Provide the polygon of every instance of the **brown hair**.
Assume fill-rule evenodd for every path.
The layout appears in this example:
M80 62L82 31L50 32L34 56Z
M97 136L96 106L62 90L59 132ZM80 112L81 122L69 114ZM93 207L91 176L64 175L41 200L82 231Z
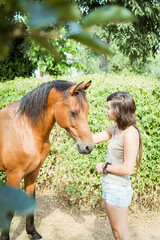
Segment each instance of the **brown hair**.
M141 165L142 153L142 143L141 134L136 124L136 118L135 114L136 108L135 102L132 96L127 92L116 92L108 96L107 101L111 101L111 104L117 117L117 121L118 128L123 130L132 125L133 126L136 128L139 134L139 148L138 155L136 160L137 166L137 173L138 171L138 167L139 169Z

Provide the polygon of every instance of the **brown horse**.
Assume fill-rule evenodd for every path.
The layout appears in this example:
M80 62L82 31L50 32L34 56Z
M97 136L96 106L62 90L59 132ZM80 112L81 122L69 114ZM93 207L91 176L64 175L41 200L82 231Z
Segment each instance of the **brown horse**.
M87 102L84 91L90 86L91 82L77 84L65 81L58 80L42 84L31 92L24 96L19 102L15 102L0 110L0 171L6 171L7 184L18 188L22 179L24 178L25 189L28 194L35 197L35 192L36 180L41 166L50 151L49 135L56 121L61 127L65 128L76 143L79 153L84 154L88 154L93 150L94 146L91 132L88 123L88 117L89 105ZM35 229L34 222L34 214L33 214L26 217L26 232L32 236L32 240L40 239L42 238ZM9 231L2 230L1 240L9 240ZM14 213L9 213L8 215L10 222Z

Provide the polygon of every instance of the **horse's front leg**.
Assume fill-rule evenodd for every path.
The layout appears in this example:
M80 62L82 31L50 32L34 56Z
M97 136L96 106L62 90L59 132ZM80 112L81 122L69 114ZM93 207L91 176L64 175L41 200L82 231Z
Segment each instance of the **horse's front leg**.
M7 230L2 230L1 236L1 240L10 240L9 233L11 221L14 215L14 212L8 212L7 217L7 218L9 222L9 229Z
M6 171L7 185L17 188L19 187L21 181L23 176L21 171L17 171L13 170L15 171ZM9 233L10 229L11 221L14 215L14 212L8 212L6 215L8 219L9 225L9 226L8 230L3 230L2 228L1 239L2 240L10 240Z
M36 181L39 171L39 169L37 170L31 174L30 174L24 178L25 188L27 193L31 196L35 198L35 193ZM42 236L35 230L34 219L34 213L29 215L26 218L26 229L28 235L29 233L32 237L31 240L35 240L42 239Z

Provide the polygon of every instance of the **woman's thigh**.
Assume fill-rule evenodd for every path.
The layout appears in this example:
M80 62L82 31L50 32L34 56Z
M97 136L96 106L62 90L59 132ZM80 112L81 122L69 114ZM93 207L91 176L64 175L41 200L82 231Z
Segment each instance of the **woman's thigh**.
M110 222L111 227L114 235L114 236L118 237L115 239L124 239L128 240L129 239L128 222L128 207L117 207L106 203L105 199L103 199L104 205L108 218Z

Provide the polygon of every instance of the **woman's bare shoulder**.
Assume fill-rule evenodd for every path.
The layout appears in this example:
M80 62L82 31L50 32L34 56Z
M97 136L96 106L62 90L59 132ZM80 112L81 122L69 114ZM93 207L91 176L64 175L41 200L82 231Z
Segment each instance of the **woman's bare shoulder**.
M126 141L128 138L135 139L139 139L139 133L137 129L133 126L130 126L127 130L124 137L125 137Z

